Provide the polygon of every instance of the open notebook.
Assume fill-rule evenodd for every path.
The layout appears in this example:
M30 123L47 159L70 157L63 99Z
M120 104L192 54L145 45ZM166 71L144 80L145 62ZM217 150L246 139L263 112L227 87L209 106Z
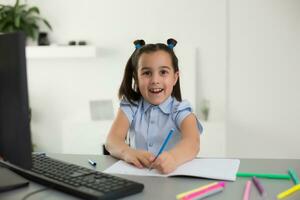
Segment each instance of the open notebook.
M105 170L104 173L121 174L142 176L159 176L163 177L176 176L188 176L204 178L222 180L236 181L236 174L239 168L240 160L236 159L225 159L197 158L178 167L176 170L169 174L161 174L155 169L150 170L146 168L140 169L123 161L119 161L114 164L110 167Z

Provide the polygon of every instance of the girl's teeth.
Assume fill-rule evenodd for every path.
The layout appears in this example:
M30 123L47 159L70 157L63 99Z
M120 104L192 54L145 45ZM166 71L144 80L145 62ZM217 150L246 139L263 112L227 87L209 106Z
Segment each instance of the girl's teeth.
M150 89L151 92L156 92L154 93L160 92L163 90L161 89Z

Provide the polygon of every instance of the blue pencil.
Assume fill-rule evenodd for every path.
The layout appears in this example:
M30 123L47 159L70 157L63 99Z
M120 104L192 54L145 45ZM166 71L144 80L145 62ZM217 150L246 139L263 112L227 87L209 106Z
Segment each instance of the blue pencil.
M150 166L149 170L153 169L152 168L152 166L155 161L158 157L163 151L168 142L172 135L174 131L174 129L171 129L169 133L168 134L168 135L164 141L159 151L154 160L153 160L151 165Z

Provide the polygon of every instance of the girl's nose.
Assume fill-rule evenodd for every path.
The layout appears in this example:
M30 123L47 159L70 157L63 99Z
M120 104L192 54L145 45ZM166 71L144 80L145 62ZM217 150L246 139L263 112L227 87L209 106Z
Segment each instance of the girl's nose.
M160 74L154 73L151 78L151 83L154 84L159 83L160 76L158 75Z

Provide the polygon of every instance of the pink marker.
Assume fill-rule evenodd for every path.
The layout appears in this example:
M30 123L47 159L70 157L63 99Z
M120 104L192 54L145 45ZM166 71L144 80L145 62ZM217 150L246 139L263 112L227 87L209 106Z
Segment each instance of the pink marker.
M251 181L247 181L246 184L243 197L243 200L249 200L251 187Z
M187 199L190 200L197 200L206 199L206 198L219 193L223 191L225 189L222 187L217 188L219 189L215 189L205 193L198 196L196 196L193 198Z
M183 197L182 200L190 200L206 193L209 192L220 189L220 188L224 188L225 186L225 182L221 181L223 182L220 182L207 188L200 190L190 194Z

